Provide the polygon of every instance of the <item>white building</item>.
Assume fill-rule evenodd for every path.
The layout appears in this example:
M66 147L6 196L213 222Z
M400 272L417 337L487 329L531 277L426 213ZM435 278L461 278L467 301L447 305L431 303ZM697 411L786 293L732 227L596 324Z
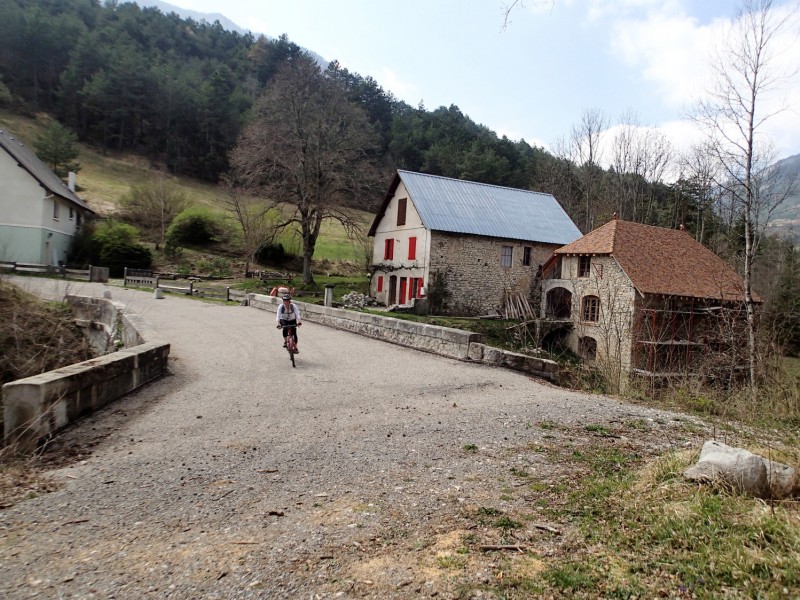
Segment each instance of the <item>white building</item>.
M70 246L74 237L88 217L96 214L37 157L28 147L6 130L0 130L0 261L54 265L65 264Z

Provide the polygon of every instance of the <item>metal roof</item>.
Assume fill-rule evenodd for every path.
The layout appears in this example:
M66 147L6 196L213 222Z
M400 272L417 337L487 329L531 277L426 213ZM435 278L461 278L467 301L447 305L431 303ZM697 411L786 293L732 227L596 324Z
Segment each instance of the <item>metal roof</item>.
M398 176L405 186L409 196L426 227L430 230L532 241L562 245L567 244L581 237L581 233L555 198L548 194L430 175L402 170L397 170Z
M0 129L0 147L4 148L17 162L21 167L27 171L50 193L65 199L93 213L95 212L84 203L76 194L72 192L62 180L54 173L23 143L9 132Z

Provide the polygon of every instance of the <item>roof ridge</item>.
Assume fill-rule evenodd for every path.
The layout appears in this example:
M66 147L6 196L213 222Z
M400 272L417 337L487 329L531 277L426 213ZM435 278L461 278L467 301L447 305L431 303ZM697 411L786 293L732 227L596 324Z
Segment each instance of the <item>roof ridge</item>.
M510 186L504 186L475 181L425 173L401 169L397 169L397 173L399 174L403 173L441 179L468 184L508 190L513 190L519 192L548 196L553 196L553 194L532 190L528 190Z

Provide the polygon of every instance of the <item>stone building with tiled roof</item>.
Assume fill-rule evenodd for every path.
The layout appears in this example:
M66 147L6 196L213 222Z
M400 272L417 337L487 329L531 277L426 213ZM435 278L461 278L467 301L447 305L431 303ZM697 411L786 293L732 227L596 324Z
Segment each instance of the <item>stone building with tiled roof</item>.
M550 341L558 340L605 374L606 380L623 385L629 374L660 380L699 374L715 377L719 371L736 372L743 363L738 348L744 348L743 280L729 264L684 232L615 219L579 239L556 250L542 271L542 311L548 325Z

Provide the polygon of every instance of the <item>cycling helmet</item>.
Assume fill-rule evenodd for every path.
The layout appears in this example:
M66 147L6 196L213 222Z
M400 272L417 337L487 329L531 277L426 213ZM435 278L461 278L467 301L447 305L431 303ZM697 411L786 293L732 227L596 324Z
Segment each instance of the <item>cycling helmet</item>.
M293 299L291 295L287 293L282 296L282 298L284 301Z

